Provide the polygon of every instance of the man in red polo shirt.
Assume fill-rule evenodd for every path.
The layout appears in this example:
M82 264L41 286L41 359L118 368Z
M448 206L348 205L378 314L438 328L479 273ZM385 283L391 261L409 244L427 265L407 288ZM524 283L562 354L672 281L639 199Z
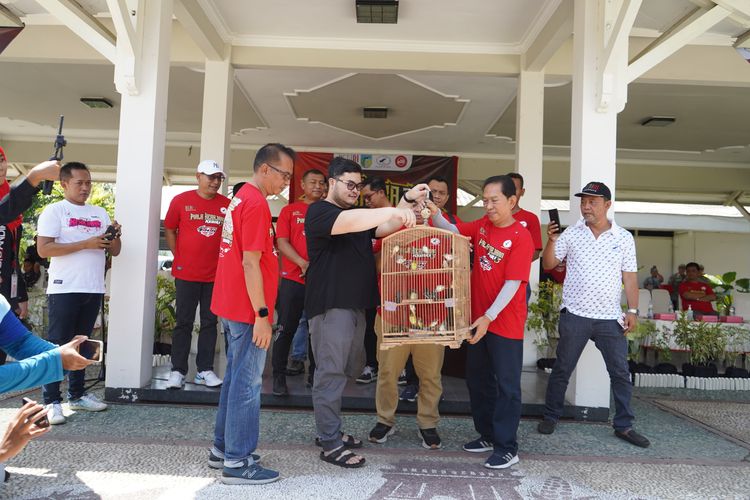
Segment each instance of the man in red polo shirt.
M518 198L518 202L512 212L513 218L521 223L522 226L526 227L530 234L534 245L534 249L533 260L536 260L539 256L543 247L541 233L540 222L537 216L533 213L525 210L520 207L520 201L525 192L523 175L515 172L507 174L513 181L516 187L516 193Z
M173 198L164 221L166 240L174 257L171 271L175 280L176 296L176 325L173 332L171 357L172 369L167 384L167 389L181 389L187 373L196 309L200 305L200 324L196 361L197 372L194 383L214 387L221 385L223 381L213 372L213 365L217 335L217 319L210 309L222 227L229 200L218 192L224 179L223 168L211 159L199 162L196 175L198 189L183 193Z
M527 313L524 297L532 260L533 246L531 236L512 215L512 209L517 203L514 184L510 176L493 176L484 181L483 198L486 215L477 221L452 225L431 206L432 220L436 227L456 232L471 238L474 249L474 263L471 278L472 329L476 329L469 343L467 354L467 383L474 426L480 437L463 445L463 450L474 453L494 451L484 464L486 468L503 469L519 462L517 434L521 413L521 377L524 329Z
M292 342L304 310L305 284L305 274L309 264L304 226L308 205L321 199L325 189L326 179L324 174L315 168L304 173L301 182L301 186L304 196L302 200L294 202L282 208L277 221L276 230L278 248L282 255L281 268L281 282L279 290L278 313L280 332L273 344L272 362L273 370L273 394L279 396L289 395L286 380L287 360Z
M288 185L293 172L295 152L280 144L267 144L258 150L253 165L254 173L252 179L240 189L229 205L222 232L215 286L211 306L212 311L223 319L228 338L227 367L217 412L213 446L209 455L208 463L211 468L223 468L222 483L235 485L268 483L279 479L279 472L258 465L260 458L255 452L259 438L260 396L263 370L267 351L271 344L273 319L271 315L276 301L279 269L278 255L274 246L274 233L271 214L266 197L281 193Z
M688 310L689 306L694 312L706 315L715 315L718 313L713 310L711 302L716 300L716 296L711 286L700 280L701 275L699 263L691 262L686 265L686 278L679 286L679 294L682 300L682 310Z

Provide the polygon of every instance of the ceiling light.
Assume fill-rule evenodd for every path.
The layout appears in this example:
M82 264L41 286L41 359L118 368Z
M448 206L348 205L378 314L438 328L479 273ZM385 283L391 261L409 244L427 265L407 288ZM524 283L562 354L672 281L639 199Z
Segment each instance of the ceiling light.
M355 0L357 20L358 23L384 23L393 24L397 23L398 17L398 0Z
M105 98L101 97L85 97L80 99L83 104L90 108L99 109L108 109L114 107L111 101Z
M672 124L677 120L673 117L665 116L652 116L644 119L641 123L642 126L657 127L664 127Z
M383 119L387 118L388 107L363 107L363 114L364 118L378 118Z

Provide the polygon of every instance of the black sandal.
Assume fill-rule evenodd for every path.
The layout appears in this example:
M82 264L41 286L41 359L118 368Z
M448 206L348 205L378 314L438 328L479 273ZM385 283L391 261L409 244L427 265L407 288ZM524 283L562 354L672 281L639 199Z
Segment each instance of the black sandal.
M355 454L351 451L343 446L333 451L328 455L323 451L320 452L320 459L326 462L344 468L358 468L364 466L366 458ZM355 463L348 463L348 460L354 457L361 459Z
M353 436L342 432L341 435L344 448L351 449L363 448L363 441L359 440ZM315 439L315 445L322 448L322 443L317 436Z

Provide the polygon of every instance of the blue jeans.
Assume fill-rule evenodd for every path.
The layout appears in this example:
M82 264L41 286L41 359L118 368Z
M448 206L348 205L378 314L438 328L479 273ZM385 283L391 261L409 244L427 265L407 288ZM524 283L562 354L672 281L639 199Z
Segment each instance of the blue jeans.
M515 455L518 451L517 432L521 415L521 375L523 356L523 340L507 338L489 332L476 344L468 344L466 364L466 380L469 391L471 410L475 428L483 440L493 443L494 452L498 454L511 453Z
M298 360L303 361L307 358L308 344L308 336L309 334L307 318L305 312L299 320L299 324L293 338L291 358L293 360Z
M587 318L575 315L564 309L560 313L559 328L560 337L556 352L557 357L548 384L546 394L546 404L544 418L555 421L559 420L563 413L564 399L570 377L588 341L592 340L602 355L611 381L611 389L614 397L615 411L613 426L617 431L624 431L631 428L634 417L630 404L632 387L627 357L628 352L627 339L617 320L603 320Z
M47 334L47 340L55 344L62 345L68 343L77 335L90 336L102 304L102 294L92 293L62 293L47 295L49 324ZM84 389L85 369L75 371L68 371L68 399L78 399L84 395ZM62 401L60 389L60 382L54 382L43 386L44 405Z
M222 319L225 329L229 331L228 340L227 364L221 391L214 436L214 446L225 454L225 459L234 461L247 460L253 463L251 455L257 447L259 434L260 404L262 377L267 351L256 346L253 342L253 325Z

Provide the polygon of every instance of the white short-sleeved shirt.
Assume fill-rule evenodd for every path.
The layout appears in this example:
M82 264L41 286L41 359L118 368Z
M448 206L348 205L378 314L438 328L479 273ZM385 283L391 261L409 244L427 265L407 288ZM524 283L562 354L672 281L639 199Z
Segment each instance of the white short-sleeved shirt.
M103 208L87 204L82 206L63 200L46 207L40 216L38 222L38 236L54 238L56 243L74 243L96 236L102 235L110 224L110 218ZM66 255L52 258L50 263L47 294L72 293L104 293L105 249L85 249Z
M562 306L575 315L596 319L619 319L623 316L620 302L622 287L622 272L638 272L634 239L628 231L611 221L611 228L596 238L582 218L578 223L566 229L555 243L555 256L559 261L566 260L567 272L563 287L563 299Z

